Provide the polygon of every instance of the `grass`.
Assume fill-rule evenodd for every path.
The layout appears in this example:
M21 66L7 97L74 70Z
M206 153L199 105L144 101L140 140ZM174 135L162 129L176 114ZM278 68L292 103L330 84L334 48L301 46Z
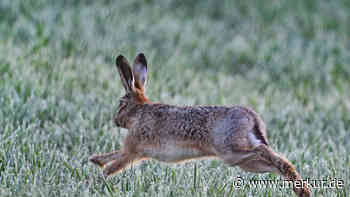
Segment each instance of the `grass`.
M293 163L304 178L316 179L335 178L345 180L345 186L342 190L313 188L314 196L331 196L344 197L349 195L350 182L350 65L350 29L348 25L350 17L350 5L348 0L292 1L228 1L158 1L154 0L140 1L103 1L1 0L0 5L0 196L240 196L293 196L291 189L264 189L244 187L238 190L233 187L236 178L253 179L273 179L278 177L271 174L258 174L247 173L237 168L231 168L216 160L207 160L179 165L171 165L148 160L107 180L101 179L101 170L86 161L91 154L108 152L119 148L127 131L116 127L112 121L119 97L123 95L122 87L114 65L114 59L119 53L131 59L139 52L145 52L149 62L149 77L147 93L151 100L180 105L205 104L227 105L238 104L250 106L262 115L267 125L270 144L273 148L287 157Z

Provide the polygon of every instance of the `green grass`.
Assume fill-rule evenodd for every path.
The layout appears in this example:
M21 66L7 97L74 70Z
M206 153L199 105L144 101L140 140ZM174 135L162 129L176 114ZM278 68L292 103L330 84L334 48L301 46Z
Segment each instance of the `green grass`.
M293 196L291 189L261 189L245 187L238 190L232 186L236 177L267 179L279 178L271 174L258 175L244 172L237 168L231 168L216 160L207 160L179 165L171 165L149 160L107 180L101 179L101 170L86 161L91 154L108 152L119 148L127 131L116 127L112 120L123 89L114 65L114 59L119 53L131 59L139 52L145 52L149 63L149 77L147 93L151 100L180 105L205 104L227 105L238 104L250 106L262 115L267 125L270 144L273 148L287 157L296 167L303 177L312 179L337 178L345 181L345 189L313 189L314 196L350 196L350 166L350 25L350 4L348 0L292 1L204 1L158 1L154 0L140 1L105 1L0 0L0 196L199 196Z

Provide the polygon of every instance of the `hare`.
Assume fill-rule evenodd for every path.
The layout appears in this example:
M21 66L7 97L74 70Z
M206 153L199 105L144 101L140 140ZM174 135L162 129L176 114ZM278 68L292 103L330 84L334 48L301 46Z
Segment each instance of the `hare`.
M129 130L124 142L122 150L104 154L91 156L88 160L104 169L103 174L107 177L122 170L134 162L151 158L166 162L177 162L208 157L215 157L220 159L229 166L238 166L246 171L257 173L273 172L282 175L286 180L299 181L299 187L294 183L293 189L298 196L302 197L311 196L311 192L289 161L272 150L269 146L264 122L257 113L247 107L237 106L226 107L222 106L176 106L150 102L145 95L145 88L147 69L147 62L144 54L140 52L135 59L132 69L129 65L128 61L121 55L116 58L116 66L126 93L121 99L115 119L115 125Z

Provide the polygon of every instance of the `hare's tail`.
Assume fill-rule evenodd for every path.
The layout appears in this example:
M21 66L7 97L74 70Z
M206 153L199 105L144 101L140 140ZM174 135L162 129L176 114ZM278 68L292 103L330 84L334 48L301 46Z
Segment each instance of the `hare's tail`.
M289 161L278 154L265 145L264 147L267 154L263 154L269 158L269 159L278 170L283 177L288 181L290 181L289 183L293 185L293 189L295 193L296 193L298 197L308 197L312 196L311 192L308 187L306 182L302 180L301 176L298 173L295 169L295 168Z

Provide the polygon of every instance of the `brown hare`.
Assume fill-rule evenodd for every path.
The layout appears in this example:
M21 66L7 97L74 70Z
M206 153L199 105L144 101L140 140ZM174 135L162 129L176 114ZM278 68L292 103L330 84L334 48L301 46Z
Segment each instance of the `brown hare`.
M115 124L120 127L129 129L122 150L90 157L90 161L104 169L103 174L107 177L122 170L134 162L150 158L166 162L176 162L205 157L217 157L230 166L238 166L244 170L257 173L272 172L282 175L285 179L302 183L299 188L294 184L293 189L298 196L302 197L311 196L309 188L301 182L301 178L291 163L271 149L268 144L267 136L264 122L257 113L248 108L240 106L227 107L223 106L175 106L157 103L152 103L145 97L145 88L147 69L147 62L145 56L141 53L134 60L133 68L130 67L128 61L121 55L117 57L116 63L126 94L121 99L115 119Z

